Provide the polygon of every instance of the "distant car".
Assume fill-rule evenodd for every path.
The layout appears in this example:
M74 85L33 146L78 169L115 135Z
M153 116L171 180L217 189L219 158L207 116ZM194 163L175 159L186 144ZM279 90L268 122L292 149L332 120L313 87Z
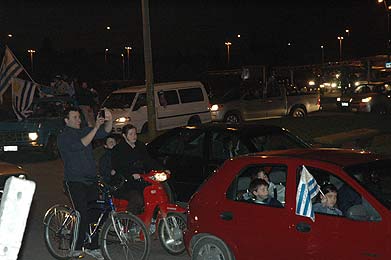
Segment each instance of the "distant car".
M26 172L19 166L14 165L9 163L3 162L0 161L0 201L2 196L6 181L9 177L13 176L18 177L22 175L23 176L27 178L27 172Z
M387 83L379 82L373 82L359 85L349 90L344 94L341 97L337 98L337 107L341 110L356 112L370 112L380 114L385 114L391 112L391 85Z
M358 151L335 149L296 149L283 151L275 151L237 157L224 163L193 196L188 206L187 227L184 236L187 249L193 259L250 260L269 259L369 259L373 257L380 259L391 259L390 245L391 241L391 160L369 153ZM343 215L341 216L315 212L315 220L296 214L296 195L301 171L303 164L320 185L332 183L338 190L337 204ZM283 187L283 198L279 199L283 207L276 207L255 203L250 199L245 199L243 195L248 189L252 176L260 169L264 169L275 186ZM319 202L319 196L315 196L315 202Z
M169 169L172 173L169 183L175 198L180 201L187 202L191 196L205 179L227 159L239 155L261 151L286 149L293 148L307 148L311 146L288 131L280 127L252 124L234 126L216 123L194 127L183 127L172 129L161 135L148 144L147 148L152 157L159 161Z

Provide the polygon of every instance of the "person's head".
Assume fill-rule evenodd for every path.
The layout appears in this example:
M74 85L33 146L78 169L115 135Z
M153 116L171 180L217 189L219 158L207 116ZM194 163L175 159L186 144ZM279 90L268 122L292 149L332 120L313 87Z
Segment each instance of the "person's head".
M258 199L262 200L267 199L269 195L268 191L269 183L262 179L255 179L250 183L249 190L251 193L253 195Z
M82 81L81 86L81 87L85 89L88 88L88 83L86 81Z
M107 149L113 149L113 148L117 143L115 137L111 135L110 135L106 137L105 140L104 147Z
M136 143L137 139L137 134L136 127L131 124L126 124L122 129L122 135L125 140L128 144L133 145Z
M268 176L265 172L264 169L260 169L257 173L256 177L259 179L266 180L264 181L269 182L269 180Z
M64 112L64 121L66 125L66 126L77 129L80 129L81 124L80 111L78 108L74 107L68 107Z
M337 201L337 188L332 184L326 184L321 187L321 190L325 196L321 195L322 203L327 207L333 208L336 205Z

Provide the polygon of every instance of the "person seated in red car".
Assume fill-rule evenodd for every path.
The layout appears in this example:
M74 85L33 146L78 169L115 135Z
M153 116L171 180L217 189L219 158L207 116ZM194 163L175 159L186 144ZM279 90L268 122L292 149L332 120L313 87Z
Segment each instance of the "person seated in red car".
M253 202L260 204L267 205L275 207L280 207L282 208L283 206L278 200L273 197L269 195L269 190L268 192L269 187L269 183L262 179L255 179L251 181L249 188L249 190L253 196Z
M321 190L323 194L320 194L321 202L319 203L314 204L313 208L314 212L324 213L334 215L342 216L342 211L337 208L336 209L337 197L337 189L334 185L329 183L330 184L326 184L321 187Z

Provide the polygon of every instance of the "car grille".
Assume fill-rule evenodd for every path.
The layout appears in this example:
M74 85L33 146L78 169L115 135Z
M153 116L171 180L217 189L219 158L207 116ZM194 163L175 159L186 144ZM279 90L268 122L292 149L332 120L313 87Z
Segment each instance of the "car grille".
M14 142L23 141L29 141L28 134L27 132L0 132L0 143Z

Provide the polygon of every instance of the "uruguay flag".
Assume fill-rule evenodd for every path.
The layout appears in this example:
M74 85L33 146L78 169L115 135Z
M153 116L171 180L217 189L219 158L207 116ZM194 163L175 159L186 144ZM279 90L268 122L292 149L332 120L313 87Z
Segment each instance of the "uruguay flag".
M299 215L311 218L315 222L315 216L312 208L312 204L311 199L315 197L318 193L320 189L315 179L308 171L304 165L303 165L301 173L300 181L297 189L296 200L296 214Z
M33 82L20 79L16 78L14 78L12 84L12 106L15 113L19 121L24 119L28 117L28 113L27 112L32 103L34 96L35 90L38 84L37 84Z
M12 78L18 76L24 69L23 67L18 61L13 54L10 49L6 46L5 52L2 63L0 69L0 99L1 99L4 93L12 83Z

